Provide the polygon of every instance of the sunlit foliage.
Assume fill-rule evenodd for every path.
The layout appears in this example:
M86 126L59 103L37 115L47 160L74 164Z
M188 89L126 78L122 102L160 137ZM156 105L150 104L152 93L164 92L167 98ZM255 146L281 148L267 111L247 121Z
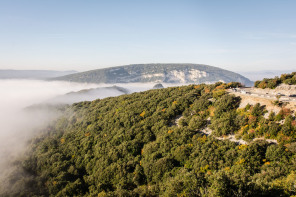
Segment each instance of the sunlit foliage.
M25 170L29 176L22 176L12 175L10 182L15 187L21 184L26 184L25 189L11 194L17 196L288 196L296 194L294 186L296 166L295 120L294 116L283 114L284 124L274 119L275 114L271 114L269 119L263 118L266 111L262 105L249 105L239 110L240 98L226 93L225 88L231 87L236 84L225 84L219 83L211 85L203 84L152 90L138 93L88 102L83 102L72 105L58 121L45 129L46 133L32 140L30 147L31 151L17 165ZM216 140L214 136L236 134L245 139L251 140L248 145L242 145L226 140ZM278 140L279 144L271 144L263 140L251 141L255 137L262 137ZM212 128L213 136L205 135L200 131L208 127Z

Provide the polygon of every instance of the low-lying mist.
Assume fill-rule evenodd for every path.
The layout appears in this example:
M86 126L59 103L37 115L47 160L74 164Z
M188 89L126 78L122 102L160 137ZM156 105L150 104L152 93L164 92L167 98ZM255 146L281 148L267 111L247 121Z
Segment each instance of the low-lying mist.
M88 100L89 101L102 98L147 90L152 88L154 84L116 84L116 86L108 84L85 84L66 82L32 80L31 80L0 80L0 90L1 94L0 101L0 172L0 182L2 185L2 189L8 186L3 181L7 174L17 170L11 164L25 152L27 142L40 132L41 128L44 127L59 116L59 112L60 111L41 106L51 105L70 104L76 102Z
M24 110L29 106L40 103L60 95L65 94L71 91L76 91L87 88L94 88L97 86L93 84L82 84L62 82L51 82L32 80L0 80L0 90L1 94L0 101L0 169L2 176L9 169L10 163L14 158L22 153L25 147L27 140L31 138L40 127L45 125L57 117L57 113L53 111L43 109L41 110Z

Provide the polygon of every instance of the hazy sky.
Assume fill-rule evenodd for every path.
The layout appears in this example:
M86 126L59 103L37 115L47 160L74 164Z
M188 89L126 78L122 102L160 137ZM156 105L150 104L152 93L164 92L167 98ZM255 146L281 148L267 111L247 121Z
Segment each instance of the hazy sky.
M113 66L137 63L202 63L236 71L240 70L247 71L258 69L262 70L275 69L294 69L296 60L296 0L248 0L244 1L236 0L125 0L0 0L0 69L44 69L67 70L72 69L80 71Z

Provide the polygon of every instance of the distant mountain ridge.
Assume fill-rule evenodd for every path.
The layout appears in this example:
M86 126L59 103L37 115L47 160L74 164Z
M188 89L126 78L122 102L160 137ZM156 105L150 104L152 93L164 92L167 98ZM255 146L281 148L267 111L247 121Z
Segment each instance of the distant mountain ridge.
M169 83L214 83L218 81L222 81L227 83L233 81L240 82L248 86L253 85L253 82L241 75L236 73L219 68L211 66L199 64L134 64L128 65L115 67L92 70L84 72L69 75L61 77L54 78L54 80L60 80L77 82L100 83L136 83L140 82Z
M46 70L20 70L6 69L2 69L4 70L0 70L0 79L46 79L63 76L66 75L77 73L77 71L72 70L68 71L64 71Z

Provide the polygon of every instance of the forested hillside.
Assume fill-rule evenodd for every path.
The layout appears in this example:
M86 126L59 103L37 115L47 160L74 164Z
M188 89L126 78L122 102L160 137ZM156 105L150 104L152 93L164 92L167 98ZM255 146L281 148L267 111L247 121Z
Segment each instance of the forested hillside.
M259 80L255 82L254 86L258 88L263 88L261 89L269 88L273 89L277 87L278 86L283 83L285 84L292 85L296 85L296 72L292 72L291 74L283 74L279 77L271 78L265 78L261 81Z
M264 116L267 112L263 106L257 105L239 109L240 98L226 93L225 89L240 85L236 83L223 84L217 83L213 85L193 85L151 90L144 92L88 102L77 103L68 108L63 117L44 130L42 134L31 141L29 150L22 160L15 162L16 167L24 170L24 173L15 172L6 180L9 188L2 184L2 195L15 196L287 196L296 195L296 149L295 134L296 128L295 115L288 109L283 108L279 114L270 113L268 117ZM247 144L239 144L214 137L231 134L250 142ZM263 137L270 139L276 139L278 143L270 143L264 140L250 141L256 137ZM213 129L213 135L206 135L200 131L206 128Z

